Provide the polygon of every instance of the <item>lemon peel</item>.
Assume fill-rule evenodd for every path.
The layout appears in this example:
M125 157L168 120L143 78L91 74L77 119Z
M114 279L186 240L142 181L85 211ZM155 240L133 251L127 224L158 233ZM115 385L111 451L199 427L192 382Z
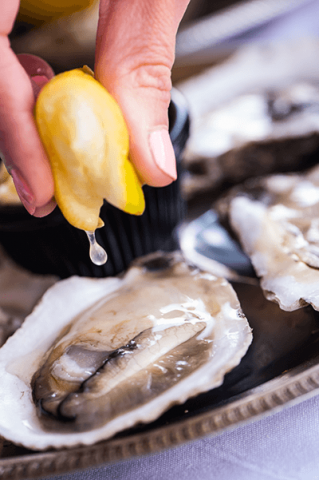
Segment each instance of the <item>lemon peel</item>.
M126 125L120 108L114 99L100 83L94 78L93 73L87 66L59 74L48 82L40 92L35 108L35 119L40 137L47 153L51 165L55 186L55 199L61 211L71 225L87 231L92 231L104 225L98 215L104 199L116 207L128 213L138 215L143 214L145 203L141 183L132 164L129 160L129 137Z
M70 15L78 11L91 7L97 0L21 0L18 15L18 21L23 21L29 24L39 26L45 22L51 21L63 17Z
M3 162L0 162L0 205L17 205L21 204L21 202L14 185L12 178L8 172Z

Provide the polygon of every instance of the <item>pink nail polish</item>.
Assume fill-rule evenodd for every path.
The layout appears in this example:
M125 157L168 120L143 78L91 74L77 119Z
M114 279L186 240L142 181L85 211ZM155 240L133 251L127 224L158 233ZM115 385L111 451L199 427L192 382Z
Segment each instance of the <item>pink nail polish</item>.
M42 88L48 81L47 77L38 75L39 76L35 76L31 77L31 83L33 90L33 92L35 97L36 100Z
M48 78L44 75L34 75L36 76L32 76L31 78L37 85L41 87L45 85L48 81Z
M160 130L155 130L150 133L149 139L150 147L152 154L154 162L163 173L169 176L172 180L176 180L177 176L175 155L168 131L165 128Z
M10 173L12 177L16 189L20 199L22 203L28 212L32 215L34 214L36 208L34 204L34 197L30 190L25 181L18 170L14 168L10 170Z

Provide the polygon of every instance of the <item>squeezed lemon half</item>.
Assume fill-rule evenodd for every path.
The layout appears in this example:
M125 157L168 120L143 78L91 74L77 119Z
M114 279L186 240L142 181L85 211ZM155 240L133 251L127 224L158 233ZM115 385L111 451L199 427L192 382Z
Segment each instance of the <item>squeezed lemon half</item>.
M55 199L61 211L71 225L90 232L104 225L98 214L104 199L116 207L128 213L138 215L143 214L145 203L141 183L129 158L129 138L127 128L119 106L114 99L94 77L90 69L86 67L57 75L44 86L37 99L35 109L35 118L40 137L47 153L52 169L55 186Z
M12 178L8 172L3 162L1 162L0 165L0 205L17 205L21 204L21 202L15 188Z
M21 0L18 15L18 21L21 21L38 26L45 22L51 21L58 18L69 15L83 9L90 7L96 0Z

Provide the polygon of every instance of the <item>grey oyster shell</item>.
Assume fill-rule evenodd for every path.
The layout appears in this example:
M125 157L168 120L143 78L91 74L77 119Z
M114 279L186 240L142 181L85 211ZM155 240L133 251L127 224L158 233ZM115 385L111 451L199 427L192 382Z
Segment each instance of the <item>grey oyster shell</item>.
M0 379L3 393L0 400L0 434L13 442L35 449L57 448L92 443L109 437L140 422L151 422L174 404L185 402L188 398L218 386L222 383L225 374L239 363L252 340L251 330L241 310L235 293L227 281L189 266L183 260L179 253L150 255L131 267L123 278L92 279L75 277L59 282L46 292L41 302L19 330L11 337L0 351Z
M319 168L316 167L304 174L276 175L266 177L250 184L248 188L237 191L236 195L231 195L228 201L230 224L238 236L245 251L250 257L257 274L261 279L261 285L267 299L277 302L283 310L292 311L309 304L319 311Z
M253 92L240 95L234 98L197 118L192 127L192 133L184 157L184 166L186 170L182 185L184 194L190 199L209 191L211 198L215 198L225 185L237 184L251 177L279 172L286 172L308 168L314 163L313 156L319 147L319 90L317 85L305 82L301 83L296 82L287 88L266 88L261 92Z

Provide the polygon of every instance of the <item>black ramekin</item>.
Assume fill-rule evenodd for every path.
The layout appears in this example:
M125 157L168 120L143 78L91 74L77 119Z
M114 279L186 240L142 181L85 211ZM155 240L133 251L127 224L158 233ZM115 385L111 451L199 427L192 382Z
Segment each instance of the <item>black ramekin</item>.
M36 218L29 215L22 206L0 206L0 242L6 251L13 260L25 268L35 273L54 274L64 278L74 275L97 277L102 277L115 275L126 269L133 259L160 249L166 251L176 248L173 232L178 223L184 218L185 204L180 195L179 178L170 185L162 188L143 187L147 207L142 216L133 216L125 213L105 202L100 215L105 223L104 227L96 231L97 242L104 247L108 254L108 260L104 266L94 266L89 257L89 244L85 232L75 228L66 221L58 208L45 218ZM169 114L170 134L177 160L178 172L180 174L180 158L189 134L189 119L186 103L181 93L173 88Z

